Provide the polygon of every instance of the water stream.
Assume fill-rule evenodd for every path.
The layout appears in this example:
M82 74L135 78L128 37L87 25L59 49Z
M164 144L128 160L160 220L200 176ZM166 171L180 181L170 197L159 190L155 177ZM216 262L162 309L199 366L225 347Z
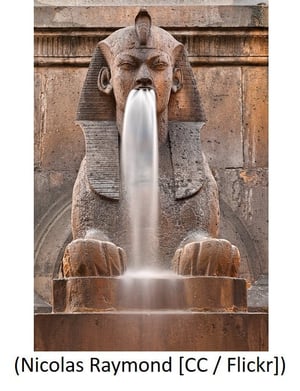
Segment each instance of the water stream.
M157 133L156 100L155 93L152 89L135 89L130 92L128 96L124 116L122 138L121 161L122 178L126 199L129 221L128 233L130 237L129 267L136 270L155 265L158 259L158 217L159 199L158 176L158 140Z

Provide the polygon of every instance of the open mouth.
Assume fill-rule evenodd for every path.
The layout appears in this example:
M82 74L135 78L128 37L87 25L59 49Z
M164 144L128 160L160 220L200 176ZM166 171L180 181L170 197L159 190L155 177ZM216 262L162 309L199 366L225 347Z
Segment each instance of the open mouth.
M154 90L154 88L150 86L139 85L137 86L133 89L140 90L146 90L144 91L149 90Z

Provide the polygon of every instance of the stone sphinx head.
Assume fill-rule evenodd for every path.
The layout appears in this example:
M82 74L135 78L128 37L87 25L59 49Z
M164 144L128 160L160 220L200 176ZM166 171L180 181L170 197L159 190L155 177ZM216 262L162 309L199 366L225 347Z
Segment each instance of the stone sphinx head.
M167 126L168 106L171 93L175 94L182 88L182 74L181 70L178 66L178 60L182 57L183 45L177 41L167 32L155 26L151 26L151 19L147 11L141 10L135 19L135 26L128 27L124 29L119 30L112 34L105 40L99 43L99 48L103 53L108 66L103 66L100 70L98 78L98 86L101 92L108 94L114 94L116 105L116 111L117 125L120 132L122 128L122 121L124 113L126 101L129 93L132 89L147 88L154 89L156 96L157 115L159 127L159 138L162 143L166 139Z
M122 124L127 96L133 88L151 88L155 90L156 98L159 138L160 142L164 142L166 138L168 120L203 122L204 116L194 77L183 45L163 29L152 25L151 18L146 10L140 10L135 19L135 25L118 30L99 43L90 66L85 85L83 89L78 112L77 120L115 120L120 134L122 130ZM98 91L94 90L98 87Z

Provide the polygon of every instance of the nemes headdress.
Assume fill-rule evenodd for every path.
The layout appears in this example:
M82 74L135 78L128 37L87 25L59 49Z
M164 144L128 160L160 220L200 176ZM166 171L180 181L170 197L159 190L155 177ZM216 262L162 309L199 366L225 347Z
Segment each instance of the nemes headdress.
M106 94L98 89L97 83L100 70L104 67L109 67L116 55L130 49L157 49L169 54L174 63L174 67L179 68L182 74L182 87L177 93L171 94L168 107L169 134L174 171L175 187L175 195L177 199L186 198L196 193L202 186L203 178L202 157L200 139L200 128L204 125L205 119L196 82L183 45L165 30L152 25L151 18L146 10L140 10L135 19L135 25L117 30L104 40L98 43L92 58L81 94L77 114L77 120L85 133L86 147L87 173L89 182L94 191L103 196L114 199L119 199L120 186L119 159L119 134L116 127L116 104L113 94Z

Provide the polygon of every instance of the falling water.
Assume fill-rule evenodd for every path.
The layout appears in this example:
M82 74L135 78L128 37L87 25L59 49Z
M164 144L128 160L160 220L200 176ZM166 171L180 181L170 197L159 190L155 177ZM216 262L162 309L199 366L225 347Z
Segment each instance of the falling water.
M135 89L130 92L128 96L125 111L122 138L122 177L125 192L130 223L129 231L130 237L130 242L129 259L130 267L137 270L154 265L157 261L157 253L158 249L157 238L158 214L158 144L155 94L153 90L144 88L146 89Z

